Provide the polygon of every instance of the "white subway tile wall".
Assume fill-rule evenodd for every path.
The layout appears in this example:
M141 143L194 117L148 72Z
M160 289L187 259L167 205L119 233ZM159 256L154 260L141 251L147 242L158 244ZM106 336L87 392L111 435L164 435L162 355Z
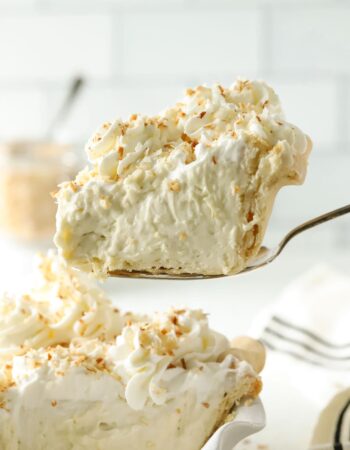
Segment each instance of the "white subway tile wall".
M18 87L10 86L12 87L0 87L0 139L15 137L22 138L33 135L39 136L42 131L42 127L45 122L46 106L46 93L37 87L18 86Z
M282 81L274 77L269 77L269 81L280 97L286 111L288 120L291 122L301 126L305 132L311 136L315 147L318 151L332 152L334 147L339 145L338 126L338 119L337 85L334 80L321 80L315 79Z
M90 0L0 0L0 139L42 135L59 104L71 77L79 73L88 80L85 89L61 131L61 135L83 143L102 121L134 112L155 113L179 97L185 87L204 82L230 84L237 75L267 79L280 96L288 119L309 133L315 143L306 184L301 188L286 188L278 197L272 220L272 236L278 236L297 223L324 211L350 202L350 3L344 0L244 0ZM313 236L330 245L350 245L350 223L348 219L333 224L325 236L324 230Z
M125 57L124 68L125 75L140 76L144 75L157 77L168 76L175 79L179 77L190 77L194 75L227 73L238 68L241 72L252 71L257 72L259 63L259 37L261 33L260 15L258 10L208 11L203 11L199 10L162 12L128 13L124 15L123 36Z
M349 71L350 67L349 25L350 21L350 3L334 2L328 6L312 5L305 3L297 6L293 5L283 9L277 7L272 10L271 24L273 38L271 44L273 62L272 69L283 72L293 72L300 71L312 74L319 72L327 74L336 74Z
M112 30L110 17L93 15L72 16L68 15L56 16L46 14L38 16L27 15L23 17L13 16L0 18L0 58L1 62L0 79L20 82L24 80L42 80L59 81L79 72L86 73L95 78L107 78L111 75Z

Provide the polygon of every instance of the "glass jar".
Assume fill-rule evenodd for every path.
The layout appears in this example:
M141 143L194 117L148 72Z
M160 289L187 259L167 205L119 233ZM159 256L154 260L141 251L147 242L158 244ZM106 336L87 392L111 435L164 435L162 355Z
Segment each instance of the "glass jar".
M7 234L24 241L46 240L52 237L55 229L56 204L51 194L57 190L57 185L64 181L72 179L77 171L79 162L77 157L70 146L48 142L32 141L17 141L8 143L0 144L0 229Z

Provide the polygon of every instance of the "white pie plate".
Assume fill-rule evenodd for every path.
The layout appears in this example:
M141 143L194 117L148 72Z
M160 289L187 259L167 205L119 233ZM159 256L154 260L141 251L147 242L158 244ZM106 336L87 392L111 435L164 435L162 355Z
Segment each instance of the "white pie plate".
M218 429L208 441L202 449L203 450L231 450L241 441L251 435L261 430L265 427L265 412L261 401L258 397L250 406L240 406L234 419L234 420L225 424Z

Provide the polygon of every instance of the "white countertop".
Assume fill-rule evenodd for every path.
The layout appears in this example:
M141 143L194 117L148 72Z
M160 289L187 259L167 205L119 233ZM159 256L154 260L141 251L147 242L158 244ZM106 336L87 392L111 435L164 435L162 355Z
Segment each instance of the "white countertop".
M311 242L306 234L292 243L274 263L257 271L234 277L200 281L163 281L141 280L111 279L107 281L105 286L113 300L123 309L151 311L165 309L173 305L184 305L195 308L199 307L209 313L211 326L231 337L246 333L254 319L275 300L283 288L300 274L319 263L324 262L350 273L350 255L348 249L325 247L319 242ZM267 425L264 431L237 447L241 450L254 450L265 449L264 444L270 450L306 450L310 432L305 426L304 415L313 414L312 406L305 401L295 387L291 386L280 374L270 371L267 360L267 366L263 374L264 386L262 397L267 415ZM2 275L2 288L21 290L33 265L33 248L17 246L3 239L0 243L1 254L0 259L0 268Z

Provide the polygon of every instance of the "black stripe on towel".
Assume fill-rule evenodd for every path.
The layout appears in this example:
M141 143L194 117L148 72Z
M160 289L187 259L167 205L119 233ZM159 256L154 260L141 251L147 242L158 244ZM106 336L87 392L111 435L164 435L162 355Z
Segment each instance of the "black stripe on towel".
M275 322L285 326L285 327L293 329L302 333L310 337L311 338L327 347L334 349L342 349L349 348L350 350L350 343L340 344L335 344L326 340L320 336L304 328L286 321L286 320L276 316L272 316L271 320Z
M299 346L308 351L309 352L314 353L314 354L323 358L332 360L333 361L350 361L350 356L338 356L330 354L327 354L318 350L310 345L302 342L296 339L286 336L275 330L269 327L264 328L264 333L267 333L276 337L280 339Z
M341 431L344 417L347 410L350 406L350 401L349 399L343 408L338 418L335 432L334 436L334 440L333 444L334 450L343 450L343 446L341 442L340 441Z
M287 354L297 359L312 365L338 371L347 371L347 373L350 369L349 366L345 367L330 366L321 362L313 360L298 353L293 351L279 348L275 345L270 342L265 338L260 338L261 342L269 349L277 352Z

